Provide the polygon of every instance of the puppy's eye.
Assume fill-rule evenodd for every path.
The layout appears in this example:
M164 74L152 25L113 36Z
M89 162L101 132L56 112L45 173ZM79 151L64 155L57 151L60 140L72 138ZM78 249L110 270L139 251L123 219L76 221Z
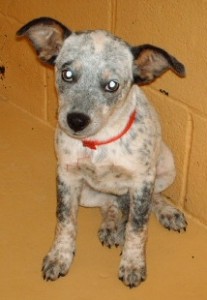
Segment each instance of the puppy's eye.
M72 70L70 69L65 69L67 70L63 70L62 73L62 78L64 81L71 82L74 80L74 75Z
M117 91L119 87L119 83L117 81L113 80L112 80L110 81L109 81L105 87L105 90L109 92L113 92Z

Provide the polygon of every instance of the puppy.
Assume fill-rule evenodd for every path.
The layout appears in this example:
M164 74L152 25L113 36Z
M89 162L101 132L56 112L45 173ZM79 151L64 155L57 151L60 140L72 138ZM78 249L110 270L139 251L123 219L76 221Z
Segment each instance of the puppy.
M57 172L57 224L55 238L50 251L44 259L42 269L44 280L54 280L68 273L76 250L77 218L79 205L90 207L100 207L103 215L103 221L98 233L101 243L109 247L120 245L123 249L119 270L119 278L126 285L130 287L137 287L146 277L146 263L145 254L148 222L151 211L155 213L159 221L164 227L178 231L186 229L187 223L183 214L166 200L161 194L175 179L175 169L172 154L162 139L159 121L155 111L141 90L138 86L150 83L169 69L179 76L185 76L185 68L179 61L164 50L151 45L131 46L121 39L106 31L100 30L77 32L72 32L58 21L50 18L43 17L31 21L20 29L16 35L28 37L35 49L40 60L55 67L56 79L56 85L59 97L58 123L56 132Z

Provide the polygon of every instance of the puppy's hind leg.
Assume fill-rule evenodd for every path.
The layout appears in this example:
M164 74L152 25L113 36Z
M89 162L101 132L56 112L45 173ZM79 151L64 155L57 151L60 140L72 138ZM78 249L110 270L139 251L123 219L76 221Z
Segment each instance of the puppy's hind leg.
M121 196L112 196L108 200L101 208L103 219L101 226L98 232L99 239L102 244L110 248L113 246L117 247L120 246L118 245L123 246L125 238L125 234L126 224L128 220L129 208L129 197L128 194ZM108 196L109 198L109 195L105 195Z
M123 246L124 242L125 229L128 217L129 205L129 195L118 196L120 197L114 195L98 192L92 189L86 185L82 193L80 204L87 207L100 207L103 219L100 228L98 232L98 236L101 243L106 246L110 248L113 246Z
M161 154L157 166L157 170L155 184L154 193L152 199L152 210L155 214L160 223L166 228L170 230L171 229L179 232L182 230L186 230L187 223L185 219L184 214L170 203L164 196L160 193L170 186L174 180L176 175L174 161L172 154L168 147L162 142Z

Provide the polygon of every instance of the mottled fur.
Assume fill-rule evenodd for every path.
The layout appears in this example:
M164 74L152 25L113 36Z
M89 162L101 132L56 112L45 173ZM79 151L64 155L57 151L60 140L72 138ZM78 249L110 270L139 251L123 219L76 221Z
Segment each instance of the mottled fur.
M67 273L72 262L76 247L77 220L78 206L101 207L103 219L98 235L102 244L109 247L121 245L123 249L119 271L119 278L129 287L138 286L146 277L146 266L145 255L148 221L151 210L154 211L161 224L167 228L179 231L186 228L187 224L183 214L171 204L167 203L160 193L172 183L175 177L175 170L173 158L171 152L162 140L159 121L156 113L141 90L135 83L142 84L149 83L164 72L170 69L180 76L184 75L184 66L165 51L154 46L148 45L133 47L108 32L101 30L73 33L59 22L50 18L42 18L31 21L18 31L19 36L28 36L41 60L55 66L57 91L59 96L58 124L56 132L56 148L58 160L57 176L57 224L55 238L51 249L43 262L42 272L45 280L54 280ZM133 112L136 112L136 118L130 129L119 139L107 144L100 146L95 150L83 146L83 141L88 139L102 141L115 136L124 130Z

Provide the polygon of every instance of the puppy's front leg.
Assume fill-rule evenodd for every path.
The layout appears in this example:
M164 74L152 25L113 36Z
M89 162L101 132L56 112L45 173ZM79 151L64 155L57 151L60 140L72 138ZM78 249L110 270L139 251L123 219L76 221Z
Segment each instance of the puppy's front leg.
M77 220L78 202L80 195L80 182L71 179L68 173L59 171L61 170L59 169L57 180L57 222L55 238L52 246L49 252L43 261L43 268L42 266L43 278L46 280L55 280L61 276L63 276L67 274L73 259L75 253L76 243Z
M150 211L150 206L154 182L151 180L144 180L141 185L139 183L139 188L135 188L130 191L130 207L129 218L126 229L125 242L123 250L122 255L119 272L119 279L123 281L125 284L131 288L139 285L146 277L146 269L145 252L147 236L147 229Z

